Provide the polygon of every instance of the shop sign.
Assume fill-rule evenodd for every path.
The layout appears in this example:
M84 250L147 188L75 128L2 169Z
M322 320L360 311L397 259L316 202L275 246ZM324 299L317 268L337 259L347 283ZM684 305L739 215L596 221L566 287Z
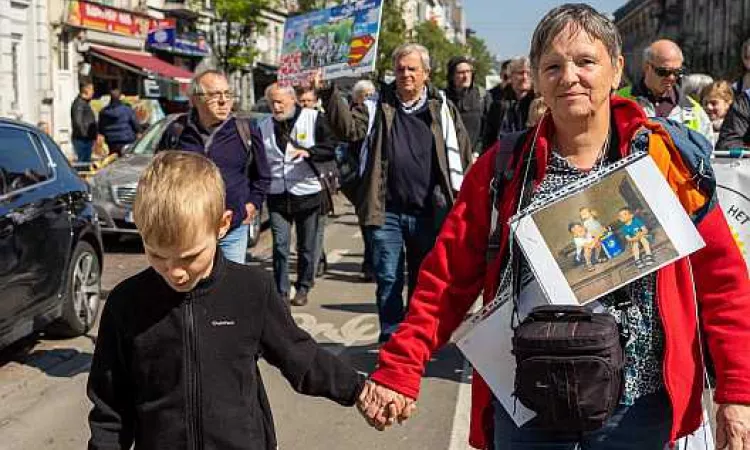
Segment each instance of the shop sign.
M69 4L67 23L73 26L141 38L145 37L148 30L150 18L147 16L137 14L83 1L71 0Z
M204 57L210 53L204 36L197 33L182 33L178 34L176 30L176 19L167 19L165 20L152 20L149 30L147 41L147 46L151 49L155 49L183 55Z

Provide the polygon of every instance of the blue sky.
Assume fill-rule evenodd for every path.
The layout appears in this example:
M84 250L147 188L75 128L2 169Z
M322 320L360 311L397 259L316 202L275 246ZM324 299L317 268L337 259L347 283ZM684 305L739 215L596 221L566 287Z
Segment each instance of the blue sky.
M528 48L532 33L539 20L552 8L570 1L530 0L464 0L468 27L477 31L478 36L486 41L491 52L495 53L499 58L504 59L517 55L528 53ZM586 2L601 12L606 13L612 13L618 8L625 4L627 0L591 0Z

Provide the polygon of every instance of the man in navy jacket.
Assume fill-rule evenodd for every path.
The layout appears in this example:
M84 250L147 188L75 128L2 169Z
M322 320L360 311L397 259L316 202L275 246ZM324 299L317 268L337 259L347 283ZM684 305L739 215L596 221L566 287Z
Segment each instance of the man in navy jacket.
M226 204L233 214L229 233L218 243L228 260L245 263L248 243L248 226L260 211L271 182L270 171L259 131L231 114L235 96L230 89L226 76L221 71L209 70L196 75L191 84L191 110L171 123L158 146L160 150L179 150L199 152L209 158L218 166L226 187ZM247 131L250 139L243 139L242 127Z
M112 89L110 96L110 102L99 114L99 131L104 137L111 153L115 153L121 156L123 147L134 142L140 132L140 126L136 118L134 110L128 105L121 101L121 91L118 89Z

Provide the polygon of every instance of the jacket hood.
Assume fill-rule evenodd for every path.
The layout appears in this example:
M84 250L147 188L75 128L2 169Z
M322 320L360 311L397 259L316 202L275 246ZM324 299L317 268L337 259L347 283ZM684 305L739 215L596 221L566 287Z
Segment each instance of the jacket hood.
M465 56L457 56L450 59L447 66L447 80L448 90L456 90L456 88L453 81L457 66L462 63L466 63L474 67L473 61L469 58ZM473 88L475 84L475 78L473 73L472 75L472 80L471 84L467 90Z

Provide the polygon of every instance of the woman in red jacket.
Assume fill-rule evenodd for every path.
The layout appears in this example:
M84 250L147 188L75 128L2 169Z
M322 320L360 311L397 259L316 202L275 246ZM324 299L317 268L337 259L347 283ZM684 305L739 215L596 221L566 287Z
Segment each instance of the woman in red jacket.
M671 136L661 127L648 121L637 104L611 95L619 84L623 66L620 37L612 21L585 5L565 5L552 10L538 25L532 41L530 56L536 85L550 111L527 136L516 159L531 155L535 158L534 197L555 191L636 150L649 152L689 214L700 212L696 225L706 244L705 248L630 284L626 290L633 304L624 311L615 311L606 295L601 302L631 329L631 338L625 346L625 385L618 409L601 429L588 433L554 433L536 427L533 421L518 429L500 406L496 406L488 387L478 376L474 377L470 444L479 449L578 448L596 450L623 449L658 450L697 429L702 418L703 367L698 330L703 329L716 368L717 436L720 448L750 450L750 283L745 265L720 208L713 203L715 193L699 191L694 174L687 171ZM508 245L508 225L503 223L499 257L488 263L485 259L490 223L490 185L499 144L475 163L430 255L424 261L406 320L380 352L379 365L361 398L360 409L372 425L382 428L409 415L417 398L423 369L431 354L447 342L482 289L486 303L495 295ZM514 178L506 183L500 205L500 217L507 220L516 210L522 179L521 164L517 164ZM635 145L631 138L645 129L649 130L648 150ZM520 264L528 274L528 263Z

